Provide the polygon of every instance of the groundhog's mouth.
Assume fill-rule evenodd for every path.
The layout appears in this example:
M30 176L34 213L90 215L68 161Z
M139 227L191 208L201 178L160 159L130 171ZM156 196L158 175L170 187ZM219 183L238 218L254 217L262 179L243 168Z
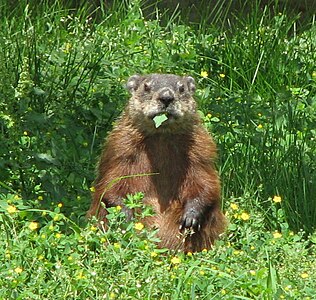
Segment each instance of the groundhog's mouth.
M149 116L148 116L153 122L156 128L158 128L163 125L166 125L173 122L176 118L177 117L173 114L169 112L161 112L153 114Z
M155 117L159 117L164 116L169 120L170 119L175 119L177 118L177 114L172 112L166 111L161 111L163 112L153 113L149 116L149 118L154 119Z

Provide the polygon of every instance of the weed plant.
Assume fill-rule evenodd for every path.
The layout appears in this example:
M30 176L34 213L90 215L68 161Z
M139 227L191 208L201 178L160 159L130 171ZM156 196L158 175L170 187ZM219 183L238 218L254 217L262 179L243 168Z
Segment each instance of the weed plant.
M169 19L158 11L148 19L144 19L141 1L116 1L111 9L105 6L94 8L88 4L72 9L58 1L44 1L40 4L30 1L21 1L13 7L8 3L0 5L0 142L0 250L0 299L314 299L315 291L314 285L316 204L315 126L316 94L316 27L312 21L309 26L297 28L299 16L292 16L285 10L277 11L278 0L268 9L257 1L248 14L228 18L228 12L221 4L208 13L214 17L214 23L203 22L195 26L184 25L175 11ZM220 149L219 167L223 184L223 207L229 221L227 232L211 251L187 255L156 248L154 234L143 227L139 219L126 224L119 207L110 210L108 232L86 221L84 217L90 202L90 189L94 176L94 167L104 139L123 107L128 96L123 83L133 73L168 72L195 76L198 85L197 98L205 125L212 131ZM138 203L140 196L136 195L127 201Z

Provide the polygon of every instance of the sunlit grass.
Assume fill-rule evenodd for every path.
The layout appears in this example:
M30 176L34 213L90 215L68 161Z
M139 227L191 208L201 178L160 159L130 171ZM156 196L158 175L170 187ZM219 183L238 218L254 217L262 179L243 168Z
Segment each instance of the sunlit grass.
M0 137L1 141L0 154L0 261L0 298L7 299L301 299L313 299L315 292L314 282L316 202L315 144L316 88L316 24L297 30L297 16L292 17L286 12L259 8L259 0L249 14L228 19L228 12L219 4L206 13L215 22L210 25L205 22L191 28L178 21L178 11L162 23L156 16L146 20L138 2L116 1L112 10L104 6L94 8L88 3L77 9L67 9L58 1L35 6L29 1L21 1L16 5L1 4L0 39ZM229 222L227 232L212 250L186 254L157 249L154 232L149 232L138 218L126 225L120 206L110 210L110 230L105 232L92 222L87 224L85 216L89 204L95 164L104 138L122 109L128 96L124 88L125 79L134 73L168 72L195 76L198 88L196 94L206 127L212 131L219 148L219 168L222 180L223 208Z

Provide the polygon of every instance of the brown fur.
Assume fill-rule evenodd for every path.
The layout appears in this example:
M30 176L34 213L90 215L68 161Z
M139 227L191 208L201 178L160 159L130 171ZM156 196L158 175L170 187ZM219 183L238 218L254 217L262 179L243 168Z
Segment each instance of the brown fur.
M214 167L214 160L216 156L216 147L211 137L202 124L196 111L195 102L192 96L195 89L193 77L181 77L174 75L153 74L145 76L132 76L127 85L132 94L126 109L107 139L98 167L98 174L95 184L95 192L88 216L97 216L99 220L106 220L107 211L100 205L100 201L104 202L107 207L123 205L122 199L128 194L139 192L144 192L144 203L152 206L155 212L155 216L143 220L146 226L159 228L158 235L161 240L160 246L187 251L200 251L205 248L209 249L225 228L225 220L220 208L220 184L217 172ZM161 112L168 114L169 119L158 128L155 128L152 118ZM149 176L124 178L118 181L108 189L109 183L122 176L150 173L159 173ZM194 233L185 237L180 235L186 229L194 228Z

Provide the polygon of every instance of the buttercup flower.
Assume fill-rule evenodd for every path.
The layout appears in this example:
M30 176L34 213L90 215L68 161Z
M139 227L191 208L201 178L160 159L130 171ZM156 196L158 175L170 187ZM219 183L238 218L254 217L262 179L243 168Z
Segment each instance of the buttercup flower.
M37 222L31 222L28 227L30 227L28 228L32 230L32 231L36 230L39 226Z
M144 225L140 222L136 223L135 222L134 228L139 231L141 231L144 227Z
M16 267L14 270L14 272L19 274L23 272L23 269L19 267Z
M220 73L219 76L221 78L225 78L226 75L222 73Z
M310 276L306 273L302 273L301 276L301 278L305 279L309 277Z
M239 206L235 203L231 203L230 206L231 209L234 210L238 210Z
M279 196L275 196L274 195L273 200L275 203L280 203L282 200L283 199Z
M114 243L113 245L115 249L120 249L121 247L122 246L118 243Z
M243 212L240 217L242 220L246 221L250 219L250 215L248 213L244 212Z
M208 77L208 73L205 71L201 71L200 75L202 76L200 77L207 78Z
M273 234L273 236L276 240L277 239L282 237L282 234L277 231L276 230Z
M150 256L151 254L151 257L157 257L158 255L158 253L156 252L151 252Z
M17 208L15 206L11 205L10 204L7 208L7 210L9 214L13 214L13 213L17 212Z
M172 258L171 261L172 264L179 264L181 261L182 260L178 257L176 256Z

